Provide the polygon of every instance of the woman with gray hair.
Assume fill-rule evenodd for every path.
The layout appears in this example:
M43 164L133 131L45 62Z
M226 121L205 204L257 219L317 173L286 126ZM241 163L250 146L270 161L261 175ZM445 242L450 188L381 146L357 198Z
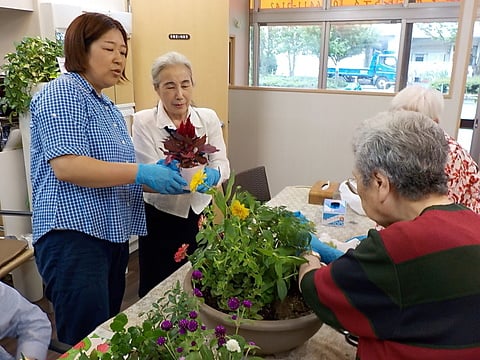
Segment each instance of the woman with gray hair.
M480 283L473 274L480 272L480 216L463 205L453 203L447 196L447 180L444 168L447 157L448 144L443 131L437 124L419 112L395 111L382 113L364 122L358 130L353 141L354 163L353 174L357 181L359 195L367 215L385 228L381 230L371 229L361 244L327 266L322 266L317 254L305 254L308 263L301 265L299 279L304 298L320 319L334 328L346 330L359 337L357 355L359 359L480 359L480 329L478 319L471 315L477 313L480 300Z
M194 82L191 62L183 55L176 52L169 52L154 60L151 72L153 86L160 99L154 108L140 111L134 115L133 130L133 139L137 160L141 163L162 163L166 157L163 151L165 141L171 133L186 127L194 127L195 134L199 137L206 135L208 143L219 150L207 155L208 163L204 170L206 178L204 181L207 186L197 188L197 192L178 195L144 194L148 236L139 236L139 296L143 297L150 290L182 265L173 258L178 248L184 244L189 245L189 253L196 248L196 237L200 215L211 200L211 196L203 193L209 187L219 184L230 177L229 162L226 155L226 147L223 137L221 122L216 113L211 109L192 106L192 102ZM169 162L169 167L179 172L177 165Z
M445 132L445 136L449 145L448 159L445 167L445 171L448 177L448 195L451 200L457 203L460 203L470 208L475 212L480 213L480 177L477 164L466 150L453 138ZM391 110L407 110L420 112L439 124L444 107L444 102L443 95L435 89L414 85L403 89L392 99L391 106Z

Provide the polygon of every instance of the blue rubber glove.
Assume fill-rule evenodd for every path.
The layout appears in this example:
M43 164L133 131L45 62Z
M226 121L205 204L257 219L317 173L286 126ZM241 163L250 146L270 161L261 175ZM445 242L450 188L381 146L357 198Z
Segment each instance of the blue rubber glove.
M180 172L179 163L180 163L178 160L174 159L167 164L166 163L165 159L162 159L156 162L158 163L156 164L161 165L167 167L175 171Z
M311 237L310 248L321 256L321 261L327 264L338 258L343 255L343 252L337 249L332 247L321 241L318 238L315 234L311 233ZM295 217L299 218L303 222L307 222L309 221L299 210L293 213Z
M327 264L337 259L345 253L337 249L332 247L325 243L319 240L318 237L311 233L311 240L310 245L312 250L318 252L321 258L321 261Z
M203 184L202 184L197 187L197 191L200 192L204 193L205 192L210 188L216 185L220 179L220 171L216 169L207 167L203 169L205 174L206 174L206 178L204 179Z
M299 211L295 211L294 213L293 211L293 215L301 220L302 224L303 223L310 221Z
M178 172L176 172L168 167L163 165L153 164L138 164L138 171L136 176L135 183L145 185L153 190L163 194L182 194L190 191L184 189L187 185L186 181L182 178Z

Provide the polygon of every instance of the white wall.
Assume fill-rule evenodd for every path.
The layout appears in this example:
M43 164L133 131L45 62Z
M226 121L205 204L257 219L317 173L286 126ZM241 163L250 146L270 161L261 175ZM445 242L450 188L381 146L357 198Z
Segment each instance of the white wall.
M229 91L229 158L234 171L238 172L257 165L266 165L272 196L288 185L311 185L318 180L342 181L351 175L353 160L350 144L353 133L359 122L377 113L388 109L393 94L360 94L353 92L334 93L325 91L310 92L253 88L238 88L232 87ZM464 2L456 50L451 93L445 100L445 109L441 122L442 127L453 137L457 134L463 97L466 71L476 6L473 2Z
M230 0L229 5L229 36L234 38L235 43L234 52L235 53L234 60L234 85L242 86L243 85L248 85L248 64L249 42L249 0Z
M99 10L122 11L126 11L126 1L124 0L63 0L37 0L39 3L44 2L56 3L61 4L67 4L71 5L80 6L84 9L91 11Z
M66 4L80 6L84 9L89 10L99 10L122 11L126 11L126 0L38 0L34 0L34 11L29 11L15 10L0 8L0 65L4 63L4 58L5 54L14 51L14 43L21 41L24 36L40 36L41 32L40 25L39 4L45 2Z
M355 129L362 120L388 109L392 95L373 95L349 93L312 93L268 90L256 88L230 88L229 93L229 158L234 171L238 172L257 165L266 165L272 196L288 185L311 185L318 180L342 181L351 175L353 160L350 143ZM443 119L455 119L459 100L447 99ZM443 120L444 128L456 127L455 122Z
M35 12L27 11L15 10L0 8L0 65L4 63L4 55L15 50L14 42L20 42L24 36L35 36L40 34L38 17Z

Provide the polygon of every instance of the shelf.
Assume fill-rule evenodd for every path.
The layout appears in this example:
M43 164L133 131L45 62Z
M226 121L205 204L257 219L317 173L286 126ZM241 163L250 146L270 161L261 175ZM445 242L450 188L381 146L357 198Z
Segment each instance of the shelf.
M28 11L33 11L34 9L34 5L33 0L0 0L0 9L4 8L5 9L10 9Z

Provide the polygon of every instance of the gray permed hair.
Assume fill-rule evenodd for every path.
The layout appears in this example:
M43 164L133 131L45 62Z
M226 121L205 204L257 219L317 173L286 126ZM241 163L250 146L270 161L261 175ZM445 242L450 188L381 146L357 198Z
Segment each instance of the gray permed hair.
M159 75L162 70L169 66L174 65L179 65L177 64L183 65L187 68L190 74L190 78L193 86L193 76L192 67L191 63L186 56L177 52L172 51L162 55L155 60L152 66L151 72L152 80L155 89L157 88L160 82Z
M424 115L418 112L400 110L380 113L371 119L365 120L357 131L353 140L353 147L355 167L359 173L364 186L369 186L373 172L378 171L385 174L399 195L411 200L419 200L429 194L447 194L447 177L445 171L445 165L447 160L448 146L444 131L434 122Z

